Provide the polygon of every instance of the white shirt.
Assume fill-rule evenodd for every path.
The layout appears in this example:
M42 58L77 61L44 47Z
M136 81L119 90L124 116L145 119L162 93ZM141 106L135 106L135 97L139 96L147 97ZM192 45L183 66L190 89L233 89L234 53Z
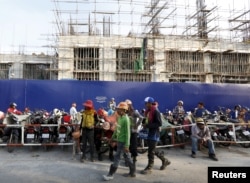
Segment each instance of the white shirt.
M71 120L75 120L76 118L77 112L76 107L72 106L70 109L70 112Z

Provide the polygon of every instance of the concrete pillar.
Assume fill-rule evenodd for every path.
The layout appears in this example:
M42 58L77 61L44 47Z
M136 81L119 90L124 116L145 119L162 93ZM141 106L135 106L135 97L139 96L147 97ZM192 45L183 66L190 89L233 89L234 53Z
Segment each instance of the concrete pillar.
M110 47L105 47L104 46L103 51L104 56L100 58L103 58L103 61L104 62L100 63L100 67L104 67L103 68L102 72L100 72L104 81L115 81L116 77L116 50Z
M164 39L159 39L153 38L152 43L154 51L154 55L155 63L154 67L151 69L152 71L153 76L152 79L153 82L161 82L166 80L165 74L163 74L160 72L165 71L166 67L166 61L164 53L165 55L164 49L165 51L164 43Z
M73 77L74 61L74 53L73 48L66 48L68 49L64 49L63 52L59 52L59 56L58 67L59 68L58 75L58 79L72 79Z
M203 54L204 62L204 73L206 74L205 77L205 83L213 83L213 75L211 71L211 66L210 53L205 53Z

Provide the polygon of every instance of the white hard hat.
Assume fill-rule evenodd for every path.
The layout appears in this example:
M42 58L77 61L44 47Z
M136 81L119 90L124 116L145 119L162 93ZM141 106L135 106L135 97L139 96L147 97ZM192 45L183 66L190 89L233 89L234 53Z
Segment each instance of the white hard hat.
M180 100L176 103L179 104L180 103L182 105L185 103L181 100Z
M132 101L128 99L126 99L125 102L129 105L133 104L132 103Z
M61 111L59 109L55 108L53 111L53 114L57 116L60 116L61 115Z

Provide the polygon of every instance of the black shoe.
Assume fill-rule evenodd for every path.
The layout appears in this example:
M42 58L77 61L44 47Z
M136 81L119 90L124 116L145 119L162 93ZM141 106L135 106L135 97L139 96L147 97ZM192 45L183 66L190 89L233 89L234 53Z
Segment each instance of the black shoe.
M218 158L214 155L216 154L209 154L209 158L215 161L218 161Z

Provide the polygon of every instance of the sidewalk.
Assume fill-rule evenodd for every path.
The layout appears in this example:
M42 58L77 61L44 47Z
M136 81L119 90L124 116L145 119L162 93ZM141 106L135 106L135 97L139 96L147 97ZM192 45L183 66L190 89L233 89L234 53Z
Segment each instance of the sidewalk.
M73 161L70 147L63 150L58 146L46 151L40 147L35 147L34 151L27 147L17 147L13 153L8 153L5 147L0 147L0 172L1 182L12 183L64 183L84 183L90 182L94 183L99 182L104 182L102 176L103 174L107 174L111 162L109 161L107 156L104 157L104 161L100 162L100 161L93 162L87 161L81 164L78 158ZM128 173L128 167L125 167L123 161L114 176L114 180L109 182L118 183L132 182L145 183L149 182L158 183L207 183L207 166L250 166L250 149L246 149L237 146L233 146L229 148L221 147L216 147L217 156L220 160L218 162L210 160L207 155L207 149L203 149L199 151L195 159L191 158L190 155L191 148L189 145L184 149L176 148L164 149L165 154L171 162L171 165L167 167L163 172L159 170L161 163L159 159L155 157L155 166L152 174L148 175L143 175L139 173L147 164L147 153L139 155L137 163L137 178L127 178L123 177L123 173Z

